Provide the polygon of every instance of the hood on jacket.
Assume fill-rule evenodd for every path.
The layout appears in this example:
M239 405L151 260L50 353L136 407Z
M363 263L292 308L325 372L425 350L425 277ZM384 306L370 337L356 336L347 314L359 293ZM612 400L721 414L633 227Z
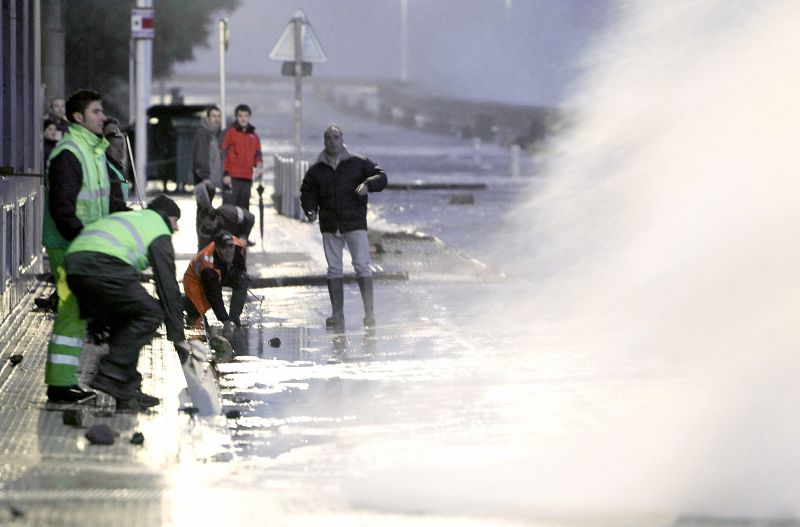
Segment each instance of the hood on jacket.
M255 127L248 123L248 124L244 129L240 126L239 126L238 122L234 121L231 126L235 129L241 132L246 133L255 133Z
M211 124L207 117L204 117L201 122L203 127L207 130L214 135L218 135L221 131L221 127L219 126L215 126Z
M321 162L328 165L334 168L329 161L328 155L324 148L317 157L317 162ZM351 155L346 145L342 143L342 149L340 153L339 159L339 163L351 157Z

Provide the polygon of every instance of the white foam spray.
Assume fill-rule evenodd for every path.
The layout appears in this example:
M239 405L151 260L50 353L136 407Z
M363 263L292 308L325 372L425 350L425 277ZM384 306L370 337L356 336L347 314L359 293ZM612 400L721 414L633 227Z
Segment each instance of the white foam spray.
M586 73L567 102L570 123L553 143L547 168L532 187L530 202L514 210L494 249L510 256L505 269L533 286L476 308L492 330L520 334L516 353L504 355L505 380L486 389L483 405L496 411L497 421L484 426L503 431L474 436L482 444L422 449L409 458L356 488L365 502L413 503L419 509L537 517L547 513L588 515L650 513L783 518L800 515L800 422L794 409L800 399L800 135L800 5L794 0L702 0L667 2L644 0L619 4L619 23L585 56Z
M621 426L605 439L651 462L646 471L631 471L634 462L623 463L621 475L609 478L632 485L627 506L729 515L784 517L800 514L800 424L792 409L800 397L800 325L800 206L800 97L800 31L800 5L793 1L701 1L683 2L631 2L621 6L621 23L586 57L587 73L569 103L572 125L555 141L549 168L524 209L515 211L509 237L501 241L519 254L514 271L533 280L536 292L511 311L532 318L549 317L567 344L614 365L646 360L657 361L659 374L690 377L696 391L691 409L643 412L636 423ZM620 506L624 496L606 496L606 505Z

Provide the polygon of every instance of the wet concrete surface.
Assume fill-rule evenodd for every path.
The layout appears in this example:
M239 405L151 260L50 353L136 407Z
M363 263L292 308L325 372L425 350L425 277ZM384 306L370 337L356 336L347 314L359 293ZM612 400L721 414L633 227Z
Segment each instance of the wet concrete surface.
M26 357L20 369L1 371L0 384L0 524L77 526L94 525L280 525L493 526L500 525L597 526L739 525L711 517L685 516L655 508L632 512L610 498L602 508L604 492L616 498L630 481L643 481L626 444L607 444L618 432L681 444L671 433L672 422L651 424L650 413L660 412L691 424L693 403L702 392L691 379L666 373L656 361L632 355L603 356L566 346L546 312L530 313L529 324L520 325L488 311L479 299L531 294L536 285L504 272L508 254L490 251L492 236L524 184L506 179L502 152L487 146L477 166L470 143L351 119L308 98L306 155L315 156L325 124L339 121L350 146L385 164L391 181L489 183L485 189L470 190L474 199L454 202L448 189L387 191L370 197L376 272L405 272L403 280L375 280L377 328L366 331L357 285L345 286L345 331L334 333L323 326L330 309L326 286L307 278L323 275L325 266L318 227L279 216L267 204L264 238L249 253L250 273L265 280L292 277L294 285L253 288L244 312L246 323L231 340L235 355L221 357L217 367L225 417L203 420L179 412L178 394L184 383L171 345L162 334L141 353L145 390L163 399L151 412L130 416L115 415L106 395L85 409L88 421L107 423L120 434L112 448L87 445L82 428L64 426L60 409L46 408L41 378L52 316L32 311L32 298L0 330L1 360L19 352ZM277 102L292 93L289 84L270 91L256 85L231 87L230 99L250 101L266 152L291 151L292 106ZM175 241L179 277L194 253L194 207L189 196L176 196L184 213ZM189 104L213 96L216 86L183 87ZM101 349L86 353L82 379L86 380ZM134 431L144 432L144 445L128 443ZM658 465L658 448L640 463ZM50 292L42 284L31 296Z

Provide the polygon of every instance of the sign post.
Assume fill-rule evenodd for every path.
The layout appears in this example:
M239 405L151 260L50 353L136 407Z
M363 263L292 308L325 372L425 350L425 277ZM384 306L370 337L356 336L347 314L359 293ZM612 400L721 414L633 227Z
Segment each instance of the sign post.
M302 140L301 127L302 99L302 77L311 75L311 62L325 62L327 57L308 20L303 10L299 9L295 14L269 54L269 59L283 61L282 74L295 76L295 149L294 162L295 170L299 171L301 156L301 144Z
M229 32L229 20L227 17L220 20L219 25L219 73L220 107L222 116L221 129L225 130L227 116L225 107L226 105L226 87L225 54L228 48Z
M152 71L152 40L155 34L154 13L152 0L138 0L139 6L131 9L131 39L135 44L135 118L135 166L139 168L135 175L135 182L138 196L146 202L147 162L147 109L150 98Z

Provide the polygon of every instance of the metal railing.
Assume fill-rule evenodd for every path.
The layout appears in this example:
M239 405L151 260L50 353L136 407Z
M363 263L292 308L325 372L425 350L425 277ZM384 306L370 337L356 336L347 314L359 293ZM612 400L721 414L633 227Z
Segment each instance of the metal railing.
M308 161L302 161L295 163L293 159L274 155L274 192L273 199L276 209L279 214L297 219L302 219L304 215L300 203L300 188L302 180L309 167Z

